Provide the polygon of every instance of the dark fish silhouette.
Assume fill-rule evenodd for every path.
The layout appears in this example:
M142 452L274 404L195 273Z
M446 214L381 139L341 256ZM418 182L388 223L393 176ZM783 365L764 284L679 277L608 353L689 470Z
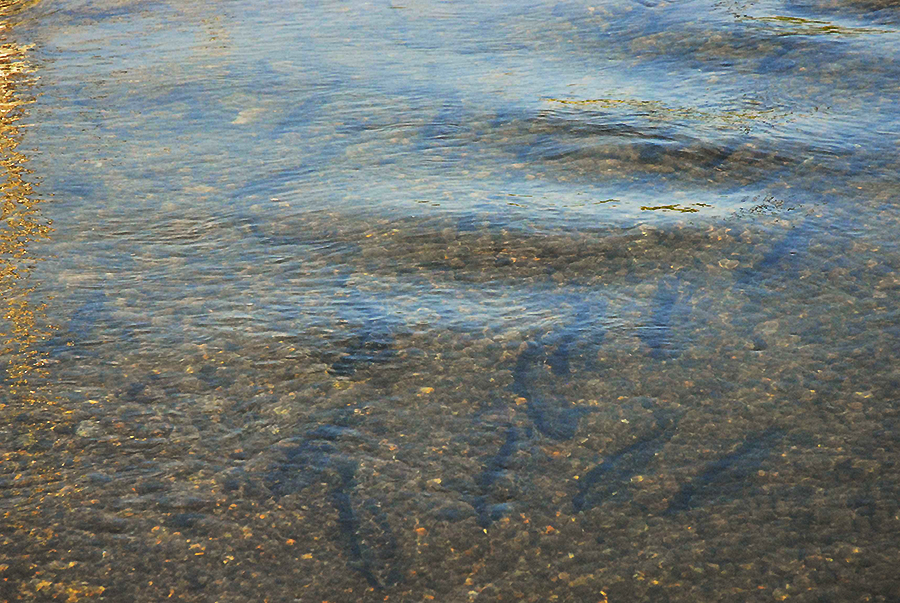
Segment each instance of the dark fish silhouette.
M568 402L552 394L546 395L542 393L539 384L541 375L544 371L545 352L542 344L535 342L528 342L526 349L520 353L513 371L513 383L511 388L514 393L527 401L526 414L540 433L551 438L561 440L571 439L577 430L580 417L588 411L572 407Z
M350 295L343 311L347 323L355 323L359 325L348 344L328 369L331 374L348 377L353 375L356 371L367 366L384 363L392 359L395 355L393 331L394 325L390 322L385 313L355 291Z
M110 298L104 288L91 291L71 313L61 329L45 342L46 349L51 356L75 354L79 356L89 356L97 354L96 348L112 344L131 344L135 342L137 334L148 327L149 322L126 322L115 318L109 306Z
M298 494L320 478L322 472L330 466L333 456L340 452L334 443L340 436L344 428L333 425L328 425L312 430L304 435L282 442L278 447L278 458L269 467L264 478L264 482L269 491L276 497Z
M399 556L399 549L386 515L375 500L366 500L361 509L353 505L352 496L356 486L355 475L357 466L355 462L343 460L335 464L339 479L330 492L331 501L338 513L338 521L339 535L349 559L348 566L360 573L373 588L379 589L397 584L402 577L398 566ZM367 516L368 520L364 524L361 515Z
M504 500L498 502L499 497L493 491L493 487L497 481L509 469L510 459L518 448L520 437L519 432L515 426L510 426L507 430L505 442L495 454L488 458L481 473L476 480L478 493L472 504L477 516L479 525L485 528L498 519L502 517L509 508L508 503Z
M340 356L329 368L330 373L339 376L352 376L360 367L387 362L394 356L393 338L389 331L378 330L367 325L357 332L353 340L343 351Z
M70 316L67 326L68 333L74 338L74 343L80 347L90 346L102 342L98 335L107 312L108 297L103 290L97 290L92 293Z
M422 143L426 148L450 146L462 147L467 141L463 141L460 136L463 131L463 125L470 116L466 115L462 103L458 101L445 101L438 112L431 121L425 124L420 128L419 133Z
M735 287L754 297L760 296L759 287L763 286L764 282L774 276L784 280L790 280L796 278L799 267L799 260L809 244L810 229L807 223L801 223L787 231L785 235L773 243L760 260L751 267L746 267L736 270L735 279Z
M588 352L595 351L603 341L606 332L602 320L606 313L607 304L605 300L600 300L592 304L585 302L577 304L574 319L561 329L542 339L543 344L552 346L552 350L547 356L546 361L554 375L562 376L570 374L572 354L577 352L579 342L584 342ZM588 368L593 368L592 363L588 362Z
M760 335L752 333L759 321L759 313L765 310L767 297L773 294L769 289L770 286L798 280L802 257L809 244L811 229L807 221L792 228L782 237L774 242L759 261L752 266L743 267L736 270L733 288L743 294L747 301L735 321L742 324L742 328L751 333L754 349L763 350L769 346Z
M264 481L267 488L276 497L298 494L314 483L323 482L332 483L328 498L338 514L338 538L348 558L348 566L361 574L370 586L380 589L398 583L402 577L400 549L387 517L375 499L367 499L355 506L357 462L341 453L337 445L340 440L359 438L359 432L340 425L329 424L320 426L279 446L279 459L270 466Z
M503 248L501 232L504 228L508 228L513 220L503 206L509 199L494 195L486 202L478 203L468 207L466 212L461 214L457 219L456 227L458 233L463 234L481 231L492 234L496 236L498 250Z
M237 224L244 228L260 245L292 247L294 251L310 252L335 258L350 257L358 257L362 252L361 245L345 234L321 226L315 227L302 223L286 224L253 214L236 217ZM339 280L335 286L344 286L340 279L346 280L353 272L345 270L339 273ZM331 263L338 264L338 258Z
M314 94L306 98L300 98L296 100L293 106L287 113L275 126L272 132L273 138L278 138L292 132L304 131L310 124L314 123L315 119L327 101L323 95ZM269 187L272 184L267 183Z
M601 320L606 308L605 300L592 304L585 302L579 304L575 319L565 327L537 341L530 341L517 358L513 371L513 380L511 391L527 401L526 413L540 433L554 439L571 439L577 430L580 418L589 410L572 407L568 402L552 394L543 394L541 384L548 377L545 365L549 367L553 376L567 376L570 372L573 352L581 343L589 350L594 350L602 342L605 332Z
M674 342L673 331L673 324L678 313L689 310L690 291L683 292L684 287L681 279L677 277L670 277L662 280L659 284L653 301L650 319L647 323L638 328L638 336L650 349L649 355L655 359L662 360L677 357L681 351Z
M747 492L749 487L748 478L756 472L770 454L774 445L784 437L784 432L776 428L770 428L747 439L732 452L708 464L703 471L690 482L684 485L673 498L665 514L669 515L693 509L702 498L708 503L717 500L737 498Z
M579 490L571 501L576 512L590 509L616 497L623 499L628 496L627 488L634 476L642 474L650 464L657 454L673 436L680 416L675 416L670 412L659 410L656 414L656 428L649 431L632 444L605 458L603 462L592 469L579 480Z

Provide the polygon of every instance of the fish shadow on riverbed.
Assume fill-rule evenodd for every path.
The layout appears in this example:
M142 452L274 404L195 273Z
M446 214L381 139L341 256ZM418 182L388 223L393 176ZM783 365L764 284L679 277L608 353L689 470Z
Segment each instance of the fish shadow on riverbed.
M581 359L586 370L590 371L595 369L593 358L605 335L604 319L607 304L604 299L593 303L583 302L578 304L574 319L564 327L536 340L528 341L518 356L513 371L513 381L510 390L526 402L526 414L541 434L556 440L566 440L574 437L581 417L591 410L572 406L570 402L549 391L555 378L567 378L571 372L573 359Z
M475 484L478 493L472 498L471 504L475 511L478 523L481 527L486 528L492 523L506 515L511 511L513 502L507 489L498 487L499 482L504 481L510 473L514 455L522 443L522 435L517 427L511 425L507 429L504 443L495 454L487 458L480 474L476 477Z
M263 481L267 491L277 499L292 495L302 495L307 488L315 483L328 483L328 501L337 513L337 525L334 536L346 556L348 567L359 573L372 588L381 589L398 584L402 578L403 561L398 543L387 515L378 499L361 497L357 479L359 462L340 449L359 441L365 437L358 431L341 425L327 424L312 429L301 436L280 442L273 452L275 457L265 471Z
M73 353L80 357L96 355L95 349L104 343L102 327L108 315L108 298L104 290L95 290L71 312L62 329L56 332L47 342L47 347L51 356L56 357Z
M679 323L685 321L691 309L690 303L692 296L692 291L683 281L680 277L672 275L662 279L659 283L651 304L649 319L642 325L637 328L637 333L642 342L649 348L649 356L656 360L664 360L677 358L681 354L683 344L679 342L676 336L676 328Z
M811 229L808 223L804 222L791 228L780 238L775 241L752 266L745 266L735 271L734 289L745 293L750 304L760 304L764 301L769 286L777 282L790 282L799 278L801 260L810 243Z
M329 366L328 373L340 377L350 377L362 368L388 362L394 357L395 353L393 335L390 330L382 329L379 325L372 323L363 325L354 335L335 361Z
M624 103L617 108L596 106L552 101L552 105L536 113L505 116L495 122L494 136L484 141L508 150L521 162L526 162L551 170L565 171L567 178L596 178L597 173L612 172L633 178L642 175L663 175L704 184L764 181L796 164L795 155L775 147L752 148L728 137L714 138L692 136L675 121L664 120L645 121L647 105L637 110ZM667 115L669 108L660 106L655 109ZM627 112L615 117L611 110Z
M344 348L330 364L328 372L338 377L351 377L358 371L371 366L387 363L396 356L394 334L397 324L390 318L385 310L355 290L351 291L342 303L339 323L353 326L354 330L346 342Z
M365 499L361 504L354 505L353 499L357 484L355 477L358 466L354 461L343 460L335 464L339 479L330 492L331 501L338 513L339 536L348 558L348 566L361 574L370 586L377 589L395 585L400 582L402 575L400 565L399 547L386 514L382 509L379 502L372 498Z
M807 221L794 226L772 243L759 260L750 265L735 270L733 290L740 293L746 300L738 315L739 328L748 333L755 351L767 350L768 344L762 336L753 332L759 323L765 320L766 310L784 303L784 299L778 299L785 294L779 290L799 282L804 257L810 244L812 229L811 224ZM801 330L803 325L799 324L793 325L794 330Z
M112 301L105 289L96 289L80 302L63 323L63 327L47 340L45 345L49 355L55 357L73 354L76 358L85 357L95 357L103 347L118 347L137 343L139 334L148 330L149 322L142 321L130 323L116 318Z
M593 358L605 335L605 300L577 300L574 304L575 313L572 319L562 327L526 343L516 359L510 391L524 400L526 414L532 426L506 425L503 442L495 452L483 458L481 471L471 479L464 479L454 488L463 494L463 500L472 506L479 526L485 528L512 511L523 484L515 469L517 452L533 444L539 436L560 440L572 439L577 431L580 418L592 410L572 406L568 400L551 392L554 386L571 376L574 371L593 372L596 368Z
M664 514L669 516L725 500L734 500L747 495L754 489L750 477L756 473L770 455L775 447L786 436L784 431L773 426L761 432L750 436L731 452L707 464L701 472L675 494Z
M602 462L594 467L579 479L578 491L572 499L573 508L577 512L585 511L610 501L622 502L630 498L630 485L633 478L646 472L658 453L671 439L675 433L681 414L671 410L659 408L654 410L655 426L640 436L631 444L612 454L605 457Z

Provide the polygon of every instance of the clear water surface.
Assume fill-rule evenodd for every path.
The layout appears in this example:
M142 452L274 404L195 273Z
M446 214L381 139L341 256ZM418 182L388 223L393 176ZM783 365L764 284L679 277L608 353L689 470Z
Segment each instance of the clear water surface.
M895 0L458 2L449 0L309 1L6 0L0 3L0 147L4 201L0 234L0 365L0 599L12 601L783 601L892 601L900 599L900 314L900 7Z

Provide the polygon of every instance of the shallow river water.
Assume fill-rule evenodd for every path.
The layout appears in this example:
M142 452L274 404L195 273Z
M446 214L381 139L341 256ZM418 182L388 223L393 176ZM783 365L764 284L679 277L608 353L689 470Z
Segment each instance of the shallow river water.
M0 306L0 601L538 602L900 601L900 8L896 0L333 1L219 0L3 0L0 4Z

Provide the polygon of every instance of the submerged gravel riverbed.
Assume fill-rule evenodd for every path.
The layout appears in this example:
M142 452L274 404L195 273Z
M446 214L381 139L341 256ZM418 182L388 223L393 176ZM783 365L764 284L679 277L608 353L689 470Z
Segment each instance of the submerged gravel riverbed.
M900 291L897 10L891 3L528 3L293 4L45 0L0 5L3 185L0 353L0 600L11 601L685 601L891 601L900 599L896 560L900 554Z

